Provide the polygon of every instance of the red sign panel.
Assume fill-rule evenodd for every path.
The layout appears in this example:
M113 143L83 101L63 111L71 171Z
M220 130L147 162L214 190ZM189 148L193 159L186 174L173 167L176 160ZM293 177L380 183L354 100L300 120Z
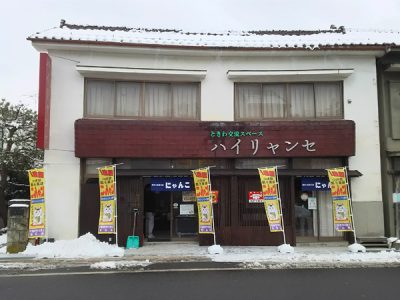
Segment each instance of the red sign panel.
M262 191L249 191L248 194L248 199L249 203L263 203L263 196Z

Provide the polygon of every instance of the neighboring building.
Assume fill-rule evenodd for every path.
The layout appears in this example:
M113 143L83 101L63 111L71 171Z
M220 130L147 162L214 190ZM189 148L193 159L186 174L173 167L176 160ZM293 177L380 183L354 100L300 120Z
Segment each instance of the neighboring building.
M326 168L348 165L356 226L358 236L382 236L384 232L379 130L376 60L400 42L400 33L346 30L342 27L312 31L267 31L208 33L188 33L177 30L140 29L66 24L63 20L60 27L32 35L28 38L41 54L39 117L40 121L39 144L45 151L49 233L51 237L69 239L89 231L97 233L99 202L96 166L124 163L118 166L119 243L123 245L132 228L132 208L140 209L136 234L144 235L144 213L154 209L156 213L154 233L160 239L190 239L196 231L196 213L191 192L183 191L187 185L191 189L191 169L212 165L211 174L213 190L218 190L219 203L214 205L218 243L234 245L276 245L282 242L282 234L270 233L262 204L257 203L253 192L261 191L256 167L279 165L280 188L288 240L292 243L317 240L331 240L347 238L333 230L330 194L325 185ZM316 197L317 207L311 207L312 201L301 201L302 188L311 197ZM200 235L200 244L211 243L211 235Z
M378 75L379 98L381 139L381 154L383 194L385 225L385 232L387 236L395 236L400 237L400 147L400 53L397 49L390 51L384 56L378 59L377 63Z

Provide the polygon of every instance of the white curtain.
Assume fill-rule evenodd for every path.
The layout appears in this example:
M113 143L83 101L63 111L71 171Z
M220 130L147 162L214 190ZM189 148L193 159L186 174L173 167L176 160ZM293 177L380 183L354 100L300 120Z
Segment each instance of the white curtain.
M171 101L170 84L154 83L145 83L145 117L171 117L171 113L172 109Z
M335 230L333 223L332 200L330 191L320 191L316 192L317 196L319 215L320 237L339 237L343 234Z
M263 85L263 118L285 118L285 85L279 84L281 85Z
M340 83L317 83L314 85L315 93L316 117L342 117L343 113L342 112L342 94L341 87Z
M197 115L197 98L198 88L197 90L198 84L175 84L172 86L173 108L173 117L177 118L190 119L196 119Z
M240 119L257 119L261 118L261 84L238 84L237 87L237 117Z
M140 105L141 83L121 82L116 85L117 90L116 97L116 116L140 116Z
M103 81L95 80L91 80L87 82L86 114L90 116L114 116L114 82Z
M290 84L290 102L289 117L296 118L315 118L314 97L313 84Z

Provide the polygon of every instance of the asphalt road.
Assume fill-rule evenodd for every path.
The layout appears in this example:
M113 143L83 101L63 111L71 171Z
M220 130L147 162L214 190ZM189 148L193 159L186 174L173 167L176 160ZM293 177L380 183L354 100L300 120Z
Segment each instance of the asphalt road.
M283 270L197 271L130 273L84 274L67 273L63 275L51 275L41 274L17 276L1 276L0 281L0 299L15 300L24 299L35 300L60 299L77 300L82 299L89 300L93 299L97 300L106 299L110 300L123 299L182 299L186 300L233 299L286 299L306 300L321 299L327 300L368 299L399 299L400 291L400 268L368 268L363 269L322 269L300 270Z

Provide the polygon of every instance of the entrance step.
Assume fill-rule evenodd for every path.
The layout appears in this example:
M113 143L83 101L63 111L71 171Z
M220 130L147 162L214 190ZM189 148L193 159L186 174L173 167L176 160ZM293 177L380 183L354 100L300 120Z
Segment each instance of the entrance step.
M323 242L318 241L314 242L297 242L296 245L298 247L346 247L348 246L348 242L346 241L331 241Z
M388 238L380 236L382 237L357 237L357 242L365 247L374 248L388 248L389 246L387 240L387 239Z

